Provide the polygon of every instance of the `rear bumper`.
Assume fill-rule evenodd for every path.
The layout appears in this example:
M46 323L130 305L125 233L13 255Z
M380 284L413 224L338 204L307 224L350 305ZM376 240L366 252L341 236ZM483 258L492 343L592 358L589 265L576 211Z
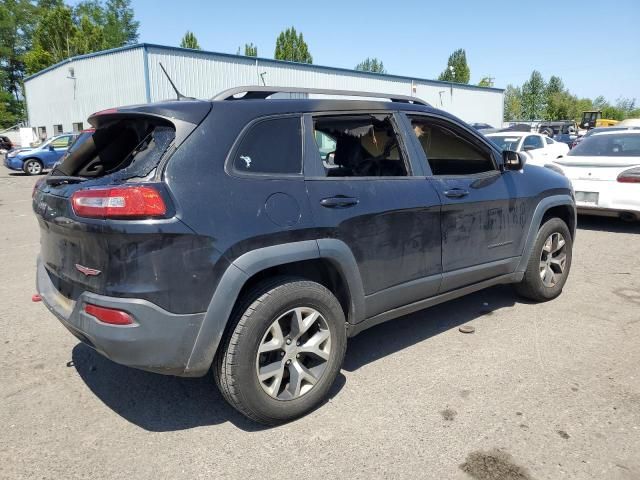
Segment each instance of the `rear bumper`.
M640 189L637 184L630 184L620 183L613 181L595 181L578 179L571 180L575 192L591 192L598 193L598 199L597 204L577 201L576 205L579 212L613 216L620 212L631 212L637 215L640 214Z
M74 336L106 357L119 364L163 374L186 376L197 376L207 372L186 372L186 368L205 314L173 314L146 300L110 297L84 292L74 301L68 299L58 292L51 280L40 258L37 260L37 290L46 306ZM84 307L87 303L126 311L134 317L135 324L124 326L109 325L101 322L84 312Z

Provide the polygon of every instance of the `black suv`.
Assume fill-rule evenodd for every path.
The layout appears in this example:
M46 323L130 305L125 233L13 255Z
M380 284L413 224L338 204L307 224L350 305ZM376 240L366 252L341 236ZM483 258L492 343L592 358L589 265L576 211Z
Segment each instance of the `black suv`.
M209 101L184 100L113 109L94 114L89 120L96 132L35 187L33 205L41 230L41 253L37 263L37 289L45 304L76 337L115 362L158 373L200 377L210 370L228 403L259 423L274 424L301 416L325 400L343 361L348 338L376 324L497 284L514 283L521 294L539 302L559 296L569 273L577 213L570 181L550 169L524 165L524 158L515 152L501 151L461 120L409 96L380 99L373 93L303 90L302 93L365 96L369 99L278 99L272 94L302 90L251 87L226 91Z

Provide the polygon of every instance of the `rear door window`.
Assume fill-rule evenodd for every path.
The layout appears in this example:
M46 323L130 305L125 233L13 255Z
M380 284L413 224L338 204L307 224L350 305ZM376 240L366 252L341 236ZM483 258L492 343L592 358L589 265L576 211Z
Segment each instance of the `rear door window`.
M301 118L295 115L294 117L274 118L261 120L251 126L241 140L234 152L232 159L234 172L244 174L258 174L285 175L300 174L302 170L302 151Z
M424 151L433 174L439 176L468 175L497 171L490 152L481 147L459 130L442 122L423 117L409 117L413 131Z
M533 150L537 149L544 148L544 145L541 137L537 135L530 135L525 138L522 147L523 150Z

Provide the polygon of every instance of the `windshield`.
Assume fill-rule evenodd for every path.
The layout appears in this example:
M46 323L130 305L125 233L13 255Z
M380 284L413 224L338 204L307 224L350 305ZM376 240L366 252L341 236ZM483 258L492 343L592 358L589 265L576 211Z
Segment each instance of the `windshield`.
M517 150L518 145L522 137L515 136L511 135L499 135L493 136L487 136L487 138L502 150L510 150L514 151Z
M569 152L568 155L573 156L598 156L635 157L640 156L640 134L603 134L599 135L593 135L585 139Z

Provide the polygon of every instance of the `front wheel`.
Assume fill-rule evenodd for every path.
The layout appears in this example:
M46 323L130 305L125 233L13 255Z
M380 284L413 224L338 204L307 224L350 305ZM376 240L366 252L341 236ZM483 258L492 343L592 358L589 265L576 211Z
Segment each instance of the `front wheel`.
M40 175L43 170L43 165L39 160L35 159L27 159L23 165L23 170L26 174L31 175Z
M569 229L564 221L559 218L552 218L543 224L539 230L522 282L515 286L519 294L529 299L541 302L553 299L560 295L568 277L571 265L572 255L572 239Z
M263 424L272 425L292 420L306 414L325 400L342 364L346 347L345 319L341 306L333 294L321 284L301 279L281 278L262 283L240 301L228 332L220 346L213 368L215 380L224 397L232 406L251 419Z

